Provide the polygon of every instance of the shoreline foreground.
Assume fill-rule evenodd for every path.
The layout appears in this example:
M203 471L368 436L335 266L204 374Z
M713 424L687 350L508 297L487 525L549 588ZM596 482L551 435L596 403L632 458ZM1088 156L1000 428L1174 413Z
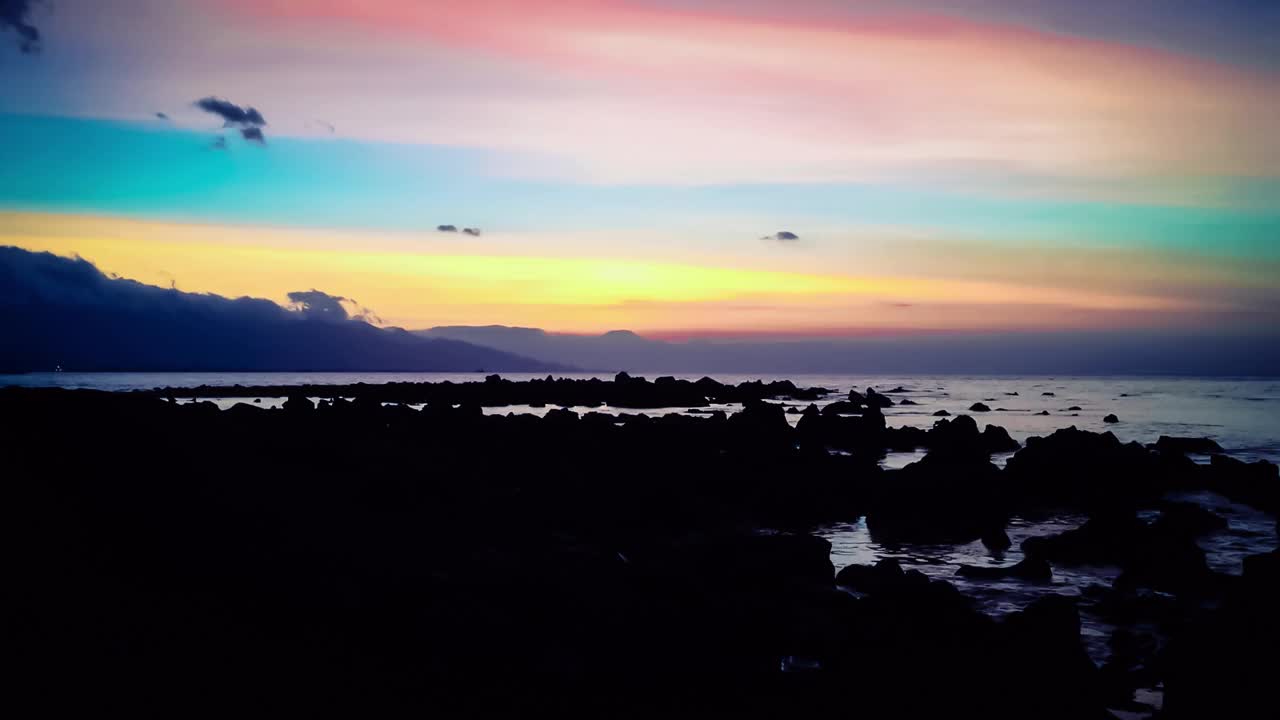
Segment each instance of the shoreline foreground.
M1237 576L1212 570L1196 540L1226 521L1198 504L1169 500L1174 492L1210 492L1274 516L1280 508L1280 481L1275 464L1235 460L1204 438L1165 437L1148 446L1070 427L1022 444L967 415L940 418L932 428L889 427L883 412L893 392L853 391L790 422L778 401L830 400L831 391L783 382L730 384L617 377L614 381L554 380L165 390L134 392L0 388L7 522L14 532L12 652L21 660L20 686L43 698L44 706L155 712L219 707L311 713L342 707L469 716L653 717L661 715L767 717L972 715L1003 718L1149 717L1153 708L1134 698L1163 694L1157 718L1267 717L1280 642L1280 549L1249 556ZM960 569L967 582L1051 583L1062 569L1098 565L1117 568L1114 583L1086 588L1114 628L1101 663L1085 653L1077 598L1051 594L997 618L983 613L953 584L888 561L836 569L820 525L861 520L881 543L982 544L996 557L1010 549L1010 518L1066 513L1088 518L1077 528L1024 541L1018 563ZM484 414L490 405L596 406L642 409L742 403L739 412L621 416L551 407L544 416ZM177 398L289 396L282 409L176 402ZM884 452L915 449L924 457L900 470L881 468ZM1003 468L990 455L1013 452Z

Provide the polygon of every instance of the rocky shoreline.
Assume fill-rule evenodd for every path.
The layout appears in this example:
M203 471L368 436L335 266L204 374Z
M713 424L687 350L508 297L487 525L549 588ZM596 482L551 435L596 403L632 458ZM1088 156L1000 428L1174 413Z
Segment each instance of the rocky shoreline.
M857 392L803 412L793 426L779 401L829 400L830 391L783 382L730 384L620 376L613 381L555 380L332 386L169 389L127 393L12 388L0 390L10 522L20 540L15 572L19 613L12 634L31 687L51 686L49 698L134 709L168 693L281 708L374 707L479 715L498 713L646 717L659 713L762 717L873 710L903 717L942 712L993 717L1106 718L1114 712L1150 712L1134 698L1154 688L1164 692L1159 718L1268 717L1280 630L1280 550L1249 557L1238 577L1211 570L1196 539L1220 527L1224 519L1194 503L1169 501L1170 493L1209 491L1274 515L1280 507L1280 478L1272 463L1236 461L1202 438L1163 438L1149 447L1073 427L1020 443L966 415L942 418L930 429L888 427L883 411L895 392ZM1115 628L1101 666L1084 653L1076 599L1049 595L999 619L983 614L953 584L888 561L834 570L830 543L812 533L821 524L864 519L871 536L888 543L982 543L995 554L1008 549L1010 518L1056 512L1088 517L1080 527L1021 543L1022 561L999 568L960 568L966 582L1046 583L1061 569L1100 564L1119 570L1113 584L1088 590ZM742 402L741 411L657 416L574 412L563 407L701 408ZM281 409L179 402L179 398L290 396ZM879 467L885 451L924 450L924 458L897 471ZM555 405L544 416L484 414L482 406ZM1192 462L1186 453L1210 453L1210 463ZM1002 469L990 455L1013 452Z

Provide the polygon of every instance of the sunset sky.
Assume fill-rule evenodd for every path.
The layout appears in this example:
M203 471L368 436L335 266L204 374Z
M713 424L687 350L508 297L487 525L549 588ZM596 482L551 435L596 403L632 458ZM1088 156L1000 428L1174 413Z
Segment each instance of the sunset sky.
M27 3L4 0L0 7L30 7L20 25L0 26L0 244L83 256L109 273L190 291L284 299L289 291L314 288L357 300L391 326L516 324L572 333L628 329L658 337L856 336L881 333L987 330L1277 328L1280 313L1280 3L1273 0L908 0L900 2L817 0L65 0Z

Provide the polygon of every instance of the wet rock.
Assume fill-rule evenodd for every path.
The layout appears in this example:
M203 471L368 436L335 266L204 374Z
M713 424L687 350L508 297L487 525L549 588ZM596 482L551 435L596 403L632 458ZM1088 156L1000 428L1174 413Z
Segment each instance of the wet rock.
M315 403L305 396L297 395L289 397L282 405L283 410L290 414L307 413L315 409Z
M1047 397L1055 397L1056 395L1054 392L1050 391L1046 391L1041 393L1042 396Z
M1273 553L1246 558L1241 582L1219 609L1207 612L1195 622L1181 624L1161 657L1166 692L1162 716L1176 720L1210 717L1266 717L1274 706L1275 650L1280 641L1280 553Z
M1204 482L1207 488L1238 502L1245 503L1274 515L1280 512L1280 475L1275 464L1261 460L1249 463L1224 455L1214 454L1211 458Z
M946 409L935 411L932 415L935 417L948 417L952 415Z
M1104 423L1112 424L1120 422L1118 417L1114 414L1107 414L1103 419Z
M871 594L884 592L901 584L904 578L904 573L899 562L891 558L886 558L879 561L873 566L857 565L850 565L843 568L836 574L835 581L837 585L859 592Z
M1047 410L1043 410L1037 413L1036 414L1036 415L1041 416L1049 416L1050 414Z
M1168 592L1197 594L1215 591L1217 583L1208 567L1203 550L1194 542L1193 537L1172 526L1147 526L1133 512L1110 511L1096 514L1081 527L1055 536L1028 538L1021 547L1027 556L1065 565L1108 565L1121 567L1124 571L1116 583L1118 588L1135 587L1148 587Z
M918 405L918 403L914 401L909 398L903 398L898 401L898 405L903 406L914 405Z
M1152 527L1158 530L1193 536L1198 536L1225 529L1229 526L1226 519L1194 503L1168 501L1161 504L1161 513Z
M1004 427L992 425L986 425L981 438L983 448L989 453L1000 453L1013 451L1018 449L1022 446L1010 436Z
M1005 567L989 567L961 565L956 574L963 577L978 579L1005 579L1009 578L1042 583L1052 581L1052 571L1048 562L1041 558L1029 557L1011 566Z
M1133 511L1111 511L1097 514L1084 523L1081 527L1052 536L1027 538L1022 544L1022 550L1029 557L1043 558L1054 563L1074 566L1079 565L1121 565L1142 539L1147 528Z
M879 542L971 542L1005 527L1008 515L999 471L980 449L957 450L937 449L929 452L924 458L897 471L886 472L884 481L877 487L866 521L869 531Z
M1012 541L1008 535L1004 528L994 529L982 535L980 540L984 546L989 550L997 553L1002 552L1012 547Z
M969 407L969 411L974 412L988 412L992 409L983 403L978 402L973 404Z
M1209 438L1172 437L1161 435L1153 447L1158 451L1167 453L1190 454L1211 454L1223 452L1223 448L1215 441Z
M1009 459L1006 467L1011 489L1018 497L1018 502L1044 507L1067 507L1085 510L1108 508L1132 508L1142 502L1152 503L1174 485L1153 454L1137 443L1122 444L1112 433L1094 433L1070 427L1058 430L1048 436L1028 438L1024 447Z
M1074 405L1069 407L1065 410L1069 411L1079 411L1083 409L1080 406Z
M892 407L894 403L892 399L884 395L877 392L872 388L868 388L867 391L865 401L869 407L884 408Z
M821 411L823 415L834 415L847 414L858 415L862 414L865 409L864 404L855 403L848 401L835 401L824 406Z

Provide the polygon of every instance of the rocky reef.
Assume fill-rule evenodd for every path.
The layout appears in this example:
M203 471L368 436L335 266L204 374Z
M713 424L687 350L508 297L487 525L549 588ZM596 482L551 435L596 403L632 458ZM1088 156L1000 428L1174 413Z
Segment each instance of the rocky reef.
M1209 490L1275 514L1280 490L1276 467L1216 454L1205 464L1185 456L1222 450L1198 439L1163 438L1149 447L1071 428L1019 445L1002 429L963 416L941 419L928 430L889 427L882 411L895 401L874 391L806 409L793 427L777 398L809 403L830 393L787 383L645 380L621 375L613 381L535 381L234 389L241 397L289 395L283 408L175 402L169 398L219 396L210 388L133 393L0 389L5 502L16 558L7 570L16 607L8 645L22 662L18 682L60 702L141 712L191 707L193 697L259 711L316 712L351 707L366 712L651 717L659 714L764 717L869 713L908 717L945 713L1001 718L1103 718L1128 706L1138 688L1165 687L1168 718L1264 716L1274 675L1280 555L1250 557L1240 578L1210 570L1196 539L1224 520L1194 503L1167 501L1171 491ZM1088 516L1082 527L1022 543L1023 560L1000 568L960 568L967 581L1051 583L1059 570L1095 563L1120 568L1113 586L1093 589L1117 626L1111 658L1099 667L1084 651L1076 599L1051 595L1000 618L988 617L952 584L888 562L834 569L829 542L811 533L821 523L864 518L872 535L891 542L982 543L996 553L1008 549L1010 517L1054 511ZM741 411L655 416L573 412L569 406L702 408L724 402L743 403ZM897 471L877 464L884 451L922 449L924 458ZM546 414L484 414L482 405L555 404ZM1144 627L1166 627L1168 642L1147 642ZM991 456L1014 452L1002 469Z

